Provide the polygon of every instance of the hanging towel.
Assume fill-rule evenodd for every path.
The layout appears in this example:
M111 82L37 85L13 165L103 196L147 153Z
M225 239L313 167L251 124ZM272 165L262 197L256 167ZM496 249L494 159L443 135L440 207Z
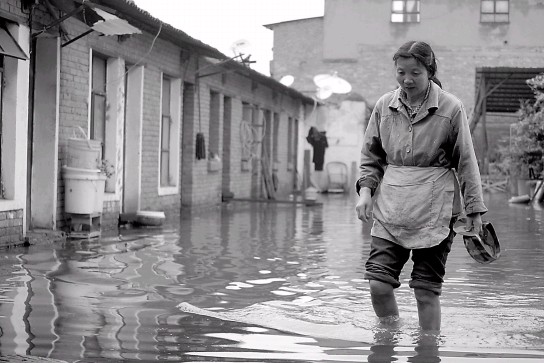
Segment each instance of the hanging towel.
M196 158L197 160L204 159L206 158L206 154L205 143L204 134L200 132L196 134Z

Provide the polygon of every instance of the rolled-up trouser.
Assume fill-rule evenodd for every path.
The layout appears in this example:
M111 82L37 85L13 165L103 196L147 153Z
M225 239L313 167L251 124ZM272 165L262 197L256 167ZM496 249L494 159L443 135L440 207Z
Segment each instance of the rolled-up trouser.
M455 233L452 228L453 222L450 226L450 234L438 245L429 248L417 249L407 249L393 242L377 237L372 237L370 255L365 265L366 270L364 276L365 279L379 281L390 284L396 289L401 285L399 279L401 271L410 256L410 251L412 255L413 267L409 284L410 288L418 288L428 290L440 295L441 293L446 261L449 254Z

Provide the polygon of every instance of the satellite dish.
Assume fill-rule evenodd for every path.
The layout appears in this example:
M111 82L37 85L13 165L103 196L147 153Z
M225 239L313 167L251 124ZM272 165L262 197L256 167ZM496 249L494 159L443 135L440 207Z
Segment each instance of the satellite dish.
M330 97L333 93L333 91L329 88L318 88L316 92L316 97L321 100L324 100Z
M235 56L245 55L246 54L250 54L250 51L251 45L248 40L244 39L239 39L231 44L231 49Z
M294 76L290 75L285 75L287 76L284 76L278 81L282 84L288 87L292 85L295 79Z
M337 76L337 72L330 74L320 74L316 75L313 79L316 86L321 89L325 88L331 90L332 93L345 94L350 92L352 88L349 82Z

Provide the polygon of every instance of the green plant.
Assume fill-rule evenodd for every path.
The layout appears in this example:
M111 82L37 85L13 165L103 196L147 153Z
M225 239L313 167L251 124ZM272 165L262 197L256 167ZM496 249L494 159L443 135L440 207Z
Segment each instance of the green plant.
M527 100L521 103L519 117L517 122L511 125L511 132L509 138L501 140L501 146L499 146L496 161L493 166L502 174L514 176L520 178L538 177L542 174L544 167L543 163L544 149L544 74L540 74L533 78L525 81L535 94L535 100Z
M106 176L106 178L109 178L114 174L115 170L114 165L109 162L108 160L104 159L101 162L100 166L99 164L99 169L101 174Z

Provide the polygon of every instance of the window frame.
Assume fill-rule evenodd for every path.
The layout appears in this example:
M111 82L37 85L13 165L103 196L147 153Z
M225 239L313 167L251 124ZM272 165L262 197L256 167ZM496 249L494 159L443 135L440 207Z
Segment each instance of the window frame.
M506 24L510 23L510 0L480 0L480 23L485 24L499 24L501 23ZM497 2L502 3L506 3L507 7L507 11L497 11ZM493 3L493 11L484 11L484 3ZM506 17L506 20L497 20L498 17ZM489 17L489 20L484 19Z
M159 121L159 136L157 148L157 174L158 196L179 194L180 177L179 173L180 169L180 129L182 113L181 114L182 104L181 98L183 94L182 89L183 85L181 79L169 75L165 73L161 72L160 77L160 98L159 102L160 108L158 115ZM169 119L170 129L169 135L168 172L169 177L168 185L161 184L162 178L161 164L163 145L162 146L163 126L163 109L165 106L163 100L163 85L164 79L168 79L170 83Z
M1 156L1 175L3 194L0 200L0 211L9 211L20 210L24 211L27 207L27 184L20 181L27 179L27 158L26 160L28 141L28 99L30 92L28 79L30 72L30 62L13 56L4 55L2 91L2 123L1 127L3 152ZM13 22L0 18L7 30L24 53L30 55L30 29L24 24ZM22 211L23 227L26 224L26 213ZM25 227L22 232L25 233Z
M391 5L391 11L390 22L396 24L417 23L421 22L421 0L392 0ZM415 2L416 11L408 11L408 2ZM402 3L402 10L396 10L396 3ZM401 16L402 20L395 20L395 17L399 15ZM415 20L411 18L415 16Z
M89 126L90 130L89 137L90 139L99 140L102 142L102 157L104 159L105 151L107 108L107 92L106 88L107 84L108 58L94 52L91 56L91 82L90 119ZM95 107L97 98L103 99L102 120L102 131L99 139L96 136L96 120ZM96 61L98 58L104 65L103 80L103 89L98 90L95 86Z
M221 159L222 153L221 129L223 123L221 115L222 100L223 94L213 89L209 89L209 114L208 137L208 153L207 157L208 161L216 162L215 156Z
M170 165L171 149L172 146L171 141L172 121L171 112L171 99L172 101L171 90L172 84L169 77L163 75L161 85L161 122L160 145L160 157L159 166L160 170L159 177L160 187L171 187L174 183L171 173ZM164 95L166 90L165 86L168 86L168 100ZM168 125L168 132L165 134L165 125ZM164 140L166 136L169 140Z
M294 128L295 120L292 116L288 116L287 135L288 144L287 145L287 170L289 171L293 170L294 163L295 157L294 159L295 152L294 154L295 139L296 135L294 133Z
M273 122L272 127L272 153L273 155L272 160L274 164L274 169L277 170L277 163L280 163L279 146L279 137L280 131L281 117L278 112L273 112L272 121Z
M252 144L253 128L253 122L254 114L253 116L254 106L247 102L242 102L242 115L241 119L243 126L241 127L241 131L240 135L242 148L241 149L241 163L248 162L251 158L252 149L251 151Z
M123 167L123 139L117 136L124 134L125 112L125 79L126 75L125 60L119 57L110 56L90 47L89 56L89 75L88 108L87 131L89 138L95 139L94 121L95 95L100 96L103 91L96 92L94 85L94 69L93 60L95 56L106 61L105 73L106 77L105 84L105 105L104 134L102 142L102 160L106 162L111 172L106 181L104 201L120 201L122 189ZM108 105L119 105L119 107L108 107Z

